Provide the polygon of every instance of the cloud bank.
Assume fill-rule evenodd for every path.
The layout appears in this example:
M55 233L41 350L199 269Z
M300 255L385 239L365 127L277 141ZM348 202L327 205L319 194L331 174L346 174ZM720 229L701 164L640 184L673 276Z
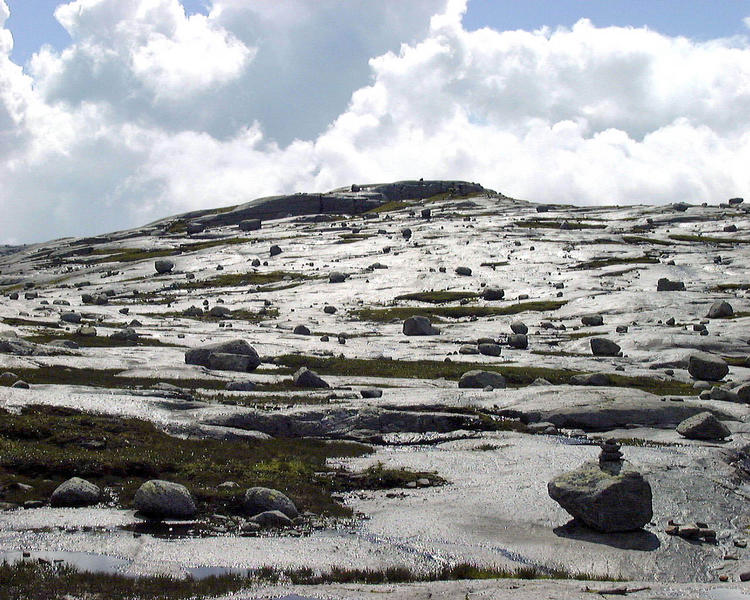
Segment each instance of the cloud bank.
M184 210L232 204L269 194L330 189L351 183L413 178L460 178L479 182L509 195L536 201L586 204L694 202L719 202L750 190L750 41L745 37L700 42L666 36L645 28L597 27L584 18L572 27L531 31L466 30L462 23L466 0L420 0L284 2L214 0L208 15L186 15L178 0L77 0L59 6L55 14L74 42L61 52L43 47L23 69L9 60L13 39L4 25L10 13L4 0L0 0L0 209L4 216L0 242L16 243L121 229Z

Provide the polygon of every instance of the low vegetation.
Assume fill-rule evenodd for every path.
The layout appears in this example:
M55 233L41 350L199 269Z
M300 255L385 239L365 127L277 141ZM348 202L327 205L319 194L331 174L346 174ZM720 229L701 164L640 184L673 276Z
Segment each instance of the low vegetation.
M478 297L478 293L461 291L432 291L428 292L418 292L401 295L396 297L395 300L402 300L423 302L433 304L439 304L467 299L473 299Z
M516 227L525 228L536 228L557 229L561 229L564 222L566 230L606 229L606 225L602 224L592 224L588 223L558 220L532 219L530 220L514 222Z
M517 387L528 385L538 378L543 378L554 384L567 384L572 376L582 374L583 372L563 369L517 366L502 364L432 361L428 360L414 361L372 359L361 359L338 357L317 357L295 354L278 356L274 362L285 367L276 371L278 373L292 373L304 365L322 375L394 378L406 378L458 380L467 371L477 369L494 371L503 375L509 385ZM633 377L616 374L609 374L613 386L635 388L657 394L694 395L692 385L673 380L667 381L645 377Z
M379 569L354 569L335 566L321 573L310 568L282 569L263 567L240 574L228 574L198 579L192 577L178 578L169 576L129 577L118 574L85 572L64 564L54 565L27 560L11 564L3 563L0 567L0 600L19 600L31 598L43 598L47 600L66 600L72 597L90 600L107 600L111 598L127 598L135 600L158 600L201 599L235 593L262 584L288 583L296 585L347 584L388 584L456 580L519 579L571 579L591 581L611 581L617 579L566 570L529 566L511 569L467 563L446 565L430 571L418 571L405 566L396 566Z
M48 344L52 342L67 340L77 343L80 347L91 348L118 347L179 347L178 345L160 341L154 338L140 336L138 340L132 341L128 340L116 339L108 335L86 336L82 336L74 334L66 335L42 333L37 335L27 336L25 339L34 343L41 344Z
M750 243L750 239L732 238L708 236L688 234L674 234L669 236L670 239L675 241L692 242L715 244L745 244Z
M356 318L364 321L387 322L394 320L403 320L413 316L420 315L432 318L449 318L456 319L468 317L483 317L509 315L532 311L539 312L556 310L565 305L567 301L532 301L505 305L506 306L468 306L470 305L419 308L413 307L366 308L353 311L352 315Z
M90 262L97 264L99 263L122 262L132 262L154 258L174 256L186 253L198 251L215 247L242 244L253 241L249 238L238 237L234 237L182 244L175 248L166 248L147 250L136 248L131 248L114 250L100 249L94 250L93 254L105 255Z
M624 242L630 244L648 244L665 246L669 246L674 245L669 241L660 239L641 236L626 236L622 237Z
M267 272L253 271L249 272L223 274L204 280L194 280L177 283L174 289L199 290L214 288L220 288L250 286L260 286L278 283L284 281L292 281L298 283L305 280L313 279L313 277L305 274L287 271L272 271Z
M232 514L239 511L243 489L259 485L281 490L291 497L301 509L336 516L348 515L348 510L332 500L331 494L336 488L335 481L325 475L333 470L325 464L328 458L361 456L371 452L371 447L351 442L328 442L311 439L284 439L228 441L181 439L167 435L148 422L80 412L64 408L35 406L24 408L19 415L0 410L0 485L4 501L46 500L54 488L70 476L82 477L110 490L115 504L128 507L136 490L144 480L158 478L182 483L191 490L202 514ZM12 481L32 485L30 490L4 487ZM229 479L238 483L238 488L218 488L219 484Z
M658 264L659 260L655 258L646 256L642 256L640 257L613 257L603 258L582 262L572 267L572 270L588 270L617 265L640 264Z

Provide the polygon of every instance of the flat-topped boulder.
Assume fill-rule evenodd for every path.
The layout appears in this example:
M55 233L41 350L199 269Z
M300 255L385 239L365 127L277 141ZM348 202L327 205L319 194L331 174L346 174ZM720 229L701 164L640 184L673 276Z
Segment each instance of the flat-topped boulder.
M244 340L236 339L224 342L209 344L188 350L185 354L185 363L223 370L241 371L245 372L255 370L261 363L258 353Z

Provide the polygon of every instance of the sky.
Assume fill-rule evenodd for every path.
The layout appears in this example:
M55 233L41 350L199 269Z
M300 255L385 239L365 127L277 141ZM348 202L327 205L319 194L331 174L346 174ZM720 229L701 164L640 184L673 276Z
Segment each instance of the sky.
M510 196L540 202L566 202L580 205L689 202L718 203L750 191L750 0L699 1L681 0L79 0L0 0L0 243L28 243L68 236L83 236L134 227L178 212L234 204L265 195L329 190L346 184L421 178L474 180Z

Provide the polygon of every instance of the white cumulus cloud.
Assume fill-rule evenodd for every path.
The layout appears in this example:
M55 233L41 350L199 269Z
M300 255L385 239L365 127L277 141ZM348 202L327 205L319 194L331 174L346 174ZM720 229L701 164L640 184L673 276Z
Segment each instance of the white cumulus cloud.
M540 201L592 204L689 201L717 202L748 192L750 181L750 42L744 37L699 42L642 28L598 27L583 18L571 28L544 28L534 31L467 30L462 23L466 0L302 1L214 0L207 15L187 16L178 0L76 0L59 6L55 14L74 42L61 52L44 47L23 70L9 59L13 41L4 24L9 8L0 0L0 207L9 226L0 229L0 241L26 241L120 229L183 210L231 204L268 194L329 189L349 183L414 178L457 178L477 181L510 195Z

